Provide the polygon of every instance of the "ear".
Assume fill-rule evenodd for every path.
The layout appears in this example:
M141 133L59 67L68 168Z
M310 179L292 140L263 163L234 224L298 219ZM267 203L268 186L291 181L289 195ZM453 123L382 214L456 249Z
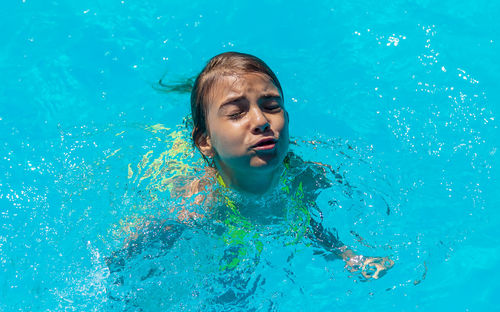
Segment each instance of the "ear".
M198 136L200 137L196 138L195 143L198 148L202 154L206 157L212 157L214 156L214 152L210 137L209 138L208 134L205 133Z

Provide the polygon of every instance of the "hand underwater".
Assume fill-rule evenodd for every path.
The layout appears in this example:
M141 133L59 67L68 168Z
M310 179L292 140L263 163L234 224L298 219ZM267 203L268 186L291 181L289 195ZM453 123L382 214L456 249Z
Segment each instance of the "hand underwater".
M394 261L386 257L366 257L359 255L357 255L350 258L346 261L346 267L349 271L354 272L361 270L361 273L366 280L372 278L377 279L385 275L386 271L394 266Z

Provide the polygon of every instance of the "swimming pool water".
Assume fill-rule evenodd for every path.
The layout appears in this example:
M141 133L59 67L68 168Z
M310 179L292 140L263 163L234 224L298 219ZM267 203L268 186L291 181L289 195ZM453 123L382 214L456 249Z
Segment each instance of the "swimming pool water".
M224 1L202 2L162 1L43 1L20 0L2 4L0 69L0 311L180 311L266 310L277 311L396 311L433 310L470 311L496 310L496 266L500 259L499 245L498 146L498 89L500 29L497 20L500 4L489 1L314 1ZM330 261L306 248L290 251L271 239L261 256L263 260L255 272L242 272L240 276L206 277L215 256L199 250L214 243L211 235L191 229L173 246L169 255L152 263L145 260L130 264L130 289L115 287L104 259L123 246L124 222L142 215L166 213L172 204L162 192L146 193L147 178L142 184L129 177L129 164L135 168L149 151L154 158L169 148L168 135L181 124L189 109L189 93L160 93L153 88L160 78L170 83L183 82L195 75L212 55L231 50L252 53L264 59L277 73L285 93L295 151L306 159L330 164L345 176L352 188L352 195L339 185L323 191L317 200L328 226L336 229L342 241L362 253L373 255L390 255L397 263L382 279L364 282L344 269L343 261ZM140 280L154 266L163 268L151 278ZM129 293L128 300L112 301L109 296ZM235 290L235 297L219 296L229 289ZM235 284L213 283L217 278L228 280Z

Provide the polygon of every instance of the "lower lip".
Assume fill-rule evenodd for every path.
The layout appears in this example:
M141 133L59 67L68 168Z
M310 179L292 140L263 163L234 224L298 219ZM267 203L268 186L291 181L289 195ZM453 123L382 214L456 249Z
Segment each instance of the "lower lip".
M272 144L270 144L259 146L254 147L255 150L262 151L266 151L274 149L276 144L274 143Z

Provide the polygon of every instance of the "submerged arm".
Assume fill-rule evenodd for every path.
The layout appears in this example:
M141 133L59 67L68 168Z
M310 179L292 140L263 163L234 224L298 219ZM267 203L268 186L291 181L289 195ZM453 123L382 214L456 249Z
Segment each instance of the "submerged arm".
M111 273L122 271L128 260L143 253L145 251L149 252L145 257L152 258L157 258L167 253L182 234L186 226L180 223L171 221L165 221L163 222L150 222L145 228L141 229L139 233L126 244L124 248L115 251L108 257L106 257L106 263Z
M310 225L312 229L312 233L310 233L309 238L315 243L320 246L326 251L344 260L346 268L350 271L353 272L360 270L363 277L367 279L372 278L377 279L385 274L385 272L394 265L394 261L386 257L369 257L357 254L351 249L341 242L336 234L326 230L320 223L311 218Z
M319 194L318 189L331 187L332 183L326 176L327 172L332 172L337 183L345 184L344 178L329 165L316 162L303 162L308 164L308 168L304 171L303 179L310 180L308 184L314 186L307 193L308 201L313 204L313 209L319 212L320 222L311 217L310 222L311 230L309 234L309 239L324 250L344 260L347 269L352 272L357 271L361 271L363 277L367 279L372 278L377 279L383 275L389 269L394 265L394 261L386 257L369 257L357 254L350 248L340 241L337 234L324 228L321 223L322 219L322 215L319 208L316 204L316 199Z

